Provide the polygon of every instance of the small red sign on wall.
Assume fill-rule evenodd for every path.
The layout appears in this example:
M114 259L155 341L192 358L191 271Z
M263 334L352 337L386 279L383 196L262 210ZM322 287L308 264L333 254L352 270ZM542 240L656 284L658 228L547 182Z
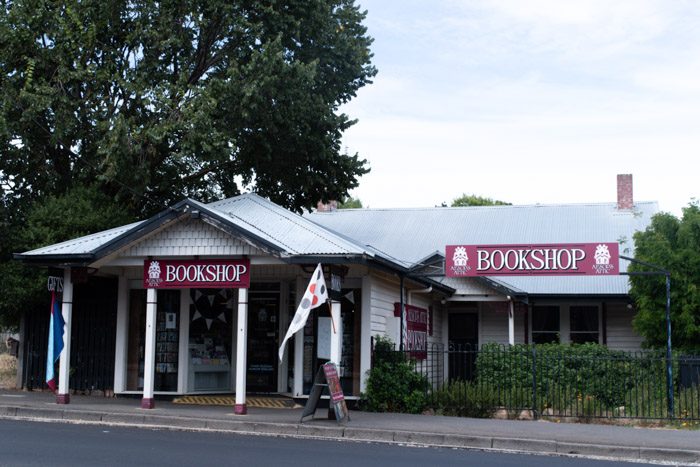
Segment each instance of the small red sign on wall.
M446 257L445 274L449 277L492 276L506 275L619 275L619 247L617 243L581 243L579 244L500 245L446 245Z
M410 357L419 360L427 359L428 318L428 310L426 309L406 304L404 305L405 315L406 338L404 349L409 351ZM394 303L395 314L400 315L400 303Z
M144 261L144 287L161 289L172 288L249 288L250 282L250 261L246 259L181 260L170 260L154 259Z

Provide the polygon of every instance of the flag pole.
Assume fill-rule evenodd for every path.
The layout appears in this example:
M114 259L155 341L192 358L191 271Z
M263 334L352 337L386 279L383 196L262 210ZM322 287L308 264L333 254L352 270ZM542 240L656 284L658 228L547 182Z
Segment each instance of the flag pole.
M329 301L325 302L327 303L329 310L332 327L333 333L335 334L337 333L336 328L333 317L332 308L332 303Z

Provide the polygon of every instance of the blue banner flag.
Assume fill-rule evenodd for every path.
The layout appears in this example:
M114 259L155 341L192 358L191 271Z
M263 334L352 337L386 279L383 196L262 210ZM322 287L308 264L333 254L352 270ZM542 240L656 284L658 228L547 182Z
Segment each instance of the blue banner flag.
M52 291L51 308L49 327L47 355L46 382L49 388L55 392L57 385L57 379L55 373L55 363L59 358L60 354L63 349L64 345L63 339L65 323L63 319L55 291Z

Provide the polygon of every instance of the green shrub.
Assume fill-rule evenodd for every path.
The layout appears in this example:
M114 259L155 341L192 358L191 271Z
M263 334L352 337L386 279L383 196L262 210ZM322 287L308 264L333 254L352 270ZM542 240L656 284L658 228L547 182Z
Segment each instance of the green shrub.
M489 418L492 414L494 409L498 404L498 398L493 389L489 387L483 387L468 381L455 381L433 392L431 407L438 413L443 415L478 418Z
M403 353L394 351L394 344L389 338L379 337L375 341L373 366L368 373L366 392L363 396L362 405L367 411L384 412L421 413L426 407L426 396L429 386L427 378L415 372L411 364Z

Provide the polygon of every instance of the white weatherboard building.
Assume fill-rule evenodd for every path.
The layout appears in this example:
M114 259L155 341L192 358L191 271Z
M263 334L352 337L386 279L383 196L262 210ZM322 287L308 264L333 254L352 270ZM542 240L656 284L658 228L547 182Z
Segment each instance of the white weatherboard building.
M237 412L245 413L245 393L278 393L300 398L308 395L317 366L330 358L338 363L343 389L349 398L360 396L371 361L371 337L383 334L398 343L410 336L411 345L450 347L488 343L597 342L616 349L636 350L642 341L633 331L627 276L448 278L443 274L446 244L518 244L619 242L621 255L633 256L632 234L647 227L658 208L654 202L631 202L631 177L618 177L619 203L450 208L322 210L300 216L252 193L208 204L187 199L144 221L15 255L24 263L63 269L63 313L70 329L59 375L59 402L69 402L70 388L91 378L89 370L70 381L68 367L79 366L82 341L104 336L111 368L107 383L116 394L141 395L144 407L152 407L155 394L236 393ZM193 286L164 289L148 288L148 264L216 264L233 260L246 265L247 283L204 288ZM314 309L306 326L291 339L281 362L276 353L317 263L325 265L327 287L338 289L332 305ZM94 319L110 309L114 315L98 325L81 326L81 321ZM101 292L95 300L81 302L81 294L89 294L99 279ZM441 374L447 379L454 371L446 360ZM407 306L410 313L401 313L400 302Z

